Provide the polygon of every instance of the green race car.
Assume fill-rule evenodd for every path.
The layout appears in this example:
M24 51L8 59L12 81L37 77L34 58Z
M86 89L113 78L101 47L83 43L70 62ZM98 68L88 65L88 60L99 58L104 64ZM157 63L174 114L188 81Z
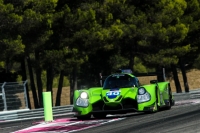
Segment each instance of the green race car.
M75 112L74 116L80 119L89 119L92 115L96 118L105 118L107 114L117 114L133 112L139 111L142 112L157 112L161 108L170 109L174 104L174 102L169 82L157 82L157 80L152 80L149 85L140 85L137 77L133 75L130 71L122 70L122 71L111 75L106 78L104 83L102 87L93 87L88 89L78 90L75 91L74 94L73 112Z

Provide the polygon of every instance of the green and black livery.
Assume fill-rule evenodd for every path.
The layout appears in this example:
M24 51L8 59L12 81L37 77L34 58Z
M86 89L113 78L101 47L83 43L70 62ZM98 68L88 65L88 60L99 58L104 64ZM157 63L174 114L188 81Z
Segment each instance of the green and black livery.
M104 118L108 114L117 114L133 112L157 112L160 108L169 109L174 105L174 101L171 90L169 82L157 82L157 80L153 80L147 85L140 85L138 78L131 73L131 71L124 70L120 72L112 74L106 78L104 83L102 87L94 87L86 89L80 90L75 90L74 95L73 112L75 112L75 116L79 119L89 119L92 115L96 118Z

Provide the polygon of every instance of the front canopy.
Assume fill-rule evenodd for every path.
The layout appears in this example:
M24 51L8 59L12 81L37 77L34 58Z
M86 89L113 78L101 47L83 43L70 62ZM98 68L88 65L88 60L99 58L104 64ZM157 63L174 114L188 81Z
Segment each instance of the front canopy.
M138 86L138 79L135 77L133 77L128 74L114 74L110 76L105 80L103 87L105 89L119 88L123 88L132 87Z

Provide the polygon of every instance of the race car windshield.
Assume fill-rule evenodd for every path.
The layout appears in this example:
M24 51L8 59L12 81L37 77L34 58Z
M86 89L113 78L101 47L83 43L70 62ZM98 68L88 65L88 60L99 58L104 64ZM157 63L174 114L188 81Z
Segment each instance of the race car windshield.
M103 87L104 89L117 88L124 88L138 86L138 80L134 77L129 76L129 75L124 74L120 74L118 75L113 75L107 78L105 82L104 83Z

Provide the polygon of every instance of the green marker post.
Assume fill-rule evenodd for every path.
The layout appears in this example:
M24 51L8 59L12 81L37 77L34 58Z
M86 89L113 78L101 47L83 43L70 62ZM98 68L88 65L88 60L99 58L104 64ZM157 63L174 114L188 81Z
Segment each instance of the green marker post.
M43 92L43 100L44 110L44 114L45 122L49 122L53 121L52 105L51 93L52 92Z

